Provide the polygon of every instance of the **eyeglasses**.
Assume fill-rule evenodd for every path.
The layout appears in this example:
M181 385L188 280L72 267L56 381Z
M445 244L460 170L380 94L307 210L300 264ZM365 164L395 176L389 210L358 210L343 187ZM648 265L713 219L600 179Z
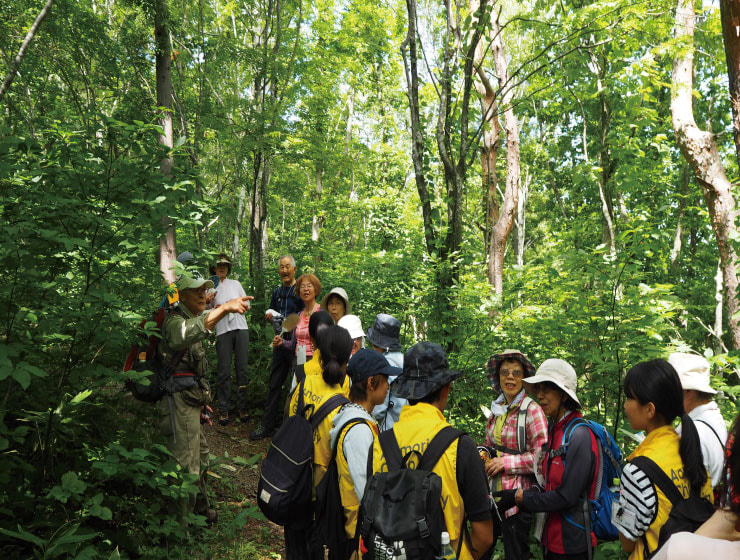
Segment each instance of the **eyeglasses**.
M516 379L520 379L524 377L524 372L518 369L511 370L503 368L499 370L499 376L502 378L507 377L511 377Z

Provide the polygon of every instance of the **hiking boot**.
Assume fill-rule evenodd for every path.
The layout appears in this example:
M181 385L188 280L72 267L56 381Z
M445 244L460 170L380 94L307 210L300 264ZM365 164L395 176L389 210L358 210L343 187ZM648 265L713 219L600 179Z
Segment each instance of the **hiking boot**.
M239 416L239 421L243 424L244 424L248 423L249 419L249 413L246 411L240 411Z
M264 426L260 425L257 430L256 430L250 434L250 440L255 441L274 436L275 430L273 429L268 430L264 428Z
M230 418L228 414L223 414L219 417L218 422L218 424L222 426L228 426L230 422Z

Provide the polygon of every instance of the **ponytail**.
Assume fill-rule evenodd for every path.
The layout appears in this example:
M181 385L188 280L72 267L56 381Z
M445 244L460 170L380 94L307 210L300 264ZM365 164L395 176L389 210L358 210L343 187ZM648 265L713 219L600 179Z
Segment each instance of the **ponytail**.
M319 342L320 360L322 368L322 376L326 385L337 385L342 383L345 375L345 368L350 356L352 348L352 340L347 329L333 325L328 326L321 330Z
M684 412L683 399L683 392L680 380L673 366L662 358L636 364L628 371L622 388L627 396L635 399L643 405L652 402L656 410L667 424L672 424L675 418L681 417L682 425L682 434L680 439L679 452L684 468L684 475L688 482L692 491L700 492L707 478L707 474L703 461L698 433L692 419Z
M679 451L684 468L684 475L690 485L690 490L699 494L707 478L707 472L703 462L703 458L700 445L699 436L694 423L690 416L684 412L681 416L681 433Z

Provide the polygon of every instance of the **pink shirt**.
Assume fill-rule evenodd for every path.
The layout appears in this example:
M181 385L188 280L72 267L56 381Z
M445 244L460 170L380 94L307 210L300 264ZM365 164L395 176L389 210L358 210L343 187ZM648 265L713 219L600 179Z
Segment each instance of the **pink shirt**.
M313 345L311 342L309 335L308 327L310 316L304 310L299 313L299 322L295 329L295 333L296 353L301 345L306 347L306 355L307 359L313 355L314 349ZM312 311L313 314L321 309L320 304L316 303Z

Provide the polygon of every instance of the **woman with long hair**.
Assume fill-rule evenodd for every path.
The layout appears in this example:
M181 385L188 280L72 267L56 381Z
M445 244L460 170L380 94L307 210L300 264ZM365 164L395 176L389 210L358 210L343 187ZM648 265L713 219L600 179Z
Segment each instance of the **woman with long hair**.
M623 549L630 553L630 560L639 560L652 554L658 547L660 530L666 522L673 506L669 499L638 464L645 459L633 463L638 457L650 459L671 479L684 498L688 498L691 491L699 492L702 497L712 500L711 483L703 463L698 434L692 420L684 410L682 386L675 368L662 358L637 364L628 371L623 386L626 399L623 409L633 430L645 431L646 437L629 457L624 467L621 484L622 490L620 502L621 512L614 520L620 532L620 539ZM676 418L680 418L682 425L682 436L678 435L672 424Z
M292 416L298 413L299 397L302 391L304 403L313 405L314 412L335 395L343 395L346 376L346 369L352 347L352 340L347 330L334 325L321 329L318 342L322 370L321 375L309 375L298 385L291 398L288 415ZM314 431L313 443L314 447L313 458L313 485L315 489L325 474L332 455L330 433L334 418L341 409L337 405L319 424ZM300 530L296 531L285 528L286 557L290 560L316 558L317 551L312 550L310 531ZM311 510L307 515L313 515Z
M734 422L727 444L723 474L719 488L719 506L714 515L693 533L685 532L674 534L656 554L653 560L692 560L703 557L719 559L740 558L740 414Z

